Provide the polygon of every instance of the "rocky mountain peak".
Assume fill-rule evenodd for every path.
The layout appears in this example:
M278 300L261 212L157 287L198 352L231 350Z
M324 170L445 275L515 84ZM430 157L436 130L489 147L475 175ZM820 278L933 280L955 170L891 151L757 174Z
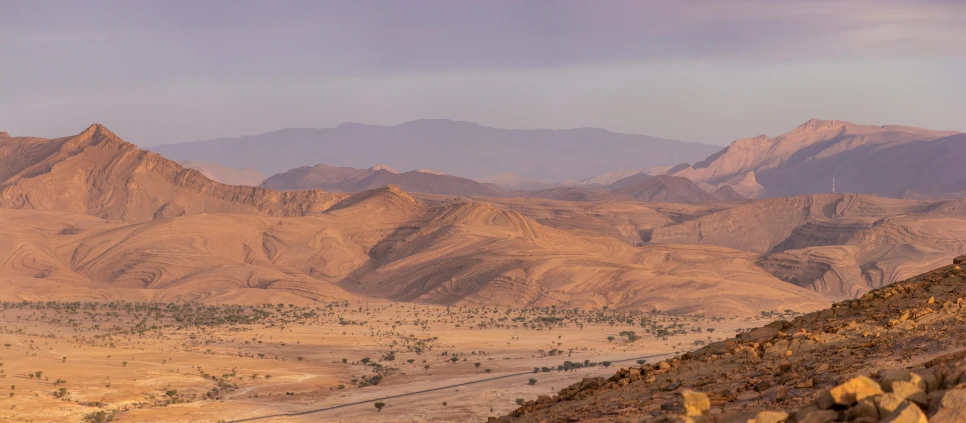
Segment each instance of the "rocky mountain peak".
M839 130L850 124L848 122L837 120L829 120L811 119L796 128L791 132L808 133L812 133L823 132L831 130Z

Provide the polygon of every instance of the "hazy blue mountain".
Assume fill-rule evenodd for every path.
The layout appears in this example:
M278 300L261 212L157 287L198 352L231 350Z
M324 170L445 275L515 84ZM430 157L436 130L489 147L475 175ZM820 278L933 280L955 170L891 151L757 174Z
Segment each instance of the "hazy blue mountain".
M310 128L284 129L259 135L162 145L149 148L175 161L193 160L218 163L233 168L253 167L267 176L303 166L324 163L334 166L346 166L366 169L380 162L398 169L428 168L468 178L481 178L508 173L513 173L529 178L551 181L580 180L618 169L670 165L685 162L695 163L720 150L720 146L663 139L642 135L621 134L599 129L586 128L562 130L513 130L484 127L474 123L446 120L419 120L392 126L383 126L346 123L334 128Z

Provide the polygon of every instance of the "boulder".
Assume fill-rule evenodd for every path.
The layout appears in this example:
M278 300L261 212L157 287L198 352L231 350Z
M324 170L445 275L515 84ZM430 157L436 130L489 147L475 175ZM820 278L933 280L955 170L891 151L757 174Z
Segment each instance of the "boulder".
M814 410L805 414L803 418L798 420L798 423L827 423L832 422L838 419L838 413L834 411L830 410Z
M743 391L737 395L737 401L745 401L757 399L761 397L761 394L755 391Z
M938 402L937 410L928 421L934 423L966 423L966 390L953 390L945 393Z
M877 404L872 397L859 400L856 405L846 411L846 418L850 421L864 421L879 422L880 415Z
M919 376L926 386L926 391L929 392L940 389L941 385L941 381L933 370L927 370L922 372Z
M784 401L787 397L787 388L783 385L778 385L769 388L761 392L762 396L762 399L769 401L778 402Z
M864 398L884 394L879 384L867 377L863 376L859 376L833 388L828 392L836 404L843 405L851 405Z
M690 390L684 390L681 394L683 398L683 403L686 416L692 417L695 416L705 416L709 414L711 405L708 395L704 393Z
M755 423L781 423L786 421L790 416L788 413L780 411L763 411L758 413L755 417L753 421Z
M903 369L885 369L879 371L880 385L885 392L892 392L892 388L891 385L896 382L908 382L917 386L920 390L925 391L928 389L927 383L917 374Z
M928 423L928 419L918 406L910 402L906 401L890 414L885 417L880 423Z
M890 414L898 408L905 400L897 394L893 393L888 393L874 398L880 415L885 416Z
M929 402L925 392L918 386L910 382L902 381L894 381L891 386L892 393L893 393L903 398L913 402L922 407L927 407Z

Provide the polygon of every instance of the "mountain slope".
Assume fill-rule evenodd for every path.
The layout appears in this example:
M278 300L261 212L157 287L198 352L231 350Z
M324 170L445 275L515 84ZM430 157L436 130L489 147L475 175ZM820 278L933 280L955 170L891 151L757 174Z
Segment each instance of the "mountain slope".
M641 201L652 202L704 203L717 200L713 194L704 191L688 179L674 176L659 176L646 178L640 182L634 182L612 189L614 193L627 195ZM627 179L637 178L633 176Z
M610 378L588 378L561 390L555 398L544 396L528 402L497 422L650 422L685 421L682 397L692 390L704 393L709 401L697 409L710 413L705 417L721 422L789 421L794 422L871 421L893 422L918 421L953 422L962 420L966 340L964 272L959 266L948 265L819 311L787 321L780 320L673 358L620 370ZM855 397L856 389L843 384L856 376L868 376L873 387ZM897 419L895 411L912 407L918 414ZM756 418L764 410L786 410L790 413L772 413L770 419ZM827 391L836 386L839 393Z
M499 196L504 194L502 190L469 179L433 172L419 170L401 173L385 169L359 169L347 167L336 167L324 165L318 165L311 167L302 167L269 177L260 187L278 190L291 190L320 189L328 191L357 192L389 185L395 185L404 191L434 194L480 196Z
M380 187L351 195L306 191L281 193L260 188L229 186L210 181L197 172L124 142L97 124L77 136L52 140L33 138L4 138L0 190L0 293L5 299L74 299L229 302L255 304L377 297L385 299L443 304L511 304L518 306L610 307L617 309L648 309L745 315L772 308L814 309L827 303L819 294L784 282L755 266L756 254L713 246L635 246L615 236L587 230L580 232L546 226L515 211L480 203L455 201L451 196L435 205L421 203L394 186ZM358 182L362 185L381 185L380 177L430 178L437 181L452 177L422 172L395 174L381 168ZM666 222L666 218L651 212L644 220ZM641 218L628 216L614 221L631 223Z
M751 263L755 255L714 247L694 247L658 246L651 248L634 247L613 238L580 236L542 225L515 212L480 203L459 203L435 209L410 229L399 231L371 250L369 264L340 285L355 293L374 293L392 300L438 303L503 304L519 307L538 307L556 304L580 308L603 307L649 310L656 308L675 312L742 313L784 303L798 307L816 305L824 300L810 292L780 283ZM690 286L686 293L679 288L683 285Z
M826 301L816 293L787 284L754 266L755 254L709 246L691 247L663 246L642 249L609 237L578 235L542 225L522 215L482 204L462 203L429 208L391 186L360 193L339 202L320 215L297 217L273 217L245 214L203 214L137 223L111 222L89 216L59 212L0 209L0 299L22 299L180 301L263 304L268 300L301 303L370 297L438 304L456 304L576 307L703 312L715 315L748 315L764 309L787 308L806 310L824 306Z
M626 178L642 174L648 176L657 176L662 174L670 169L670 167L662 166L664 167L655 167L639 169L624 169L610 172L580 181L578 185L588 185L593 186L597 185L604 186L608 186Z
M292 190L319 189L331 191L346 191L343 187L347 184L363 179L379 170L375 168L363 169L348 167L336 167L323 164L312 166L303 166L270 176L260 186L264 188L275 190Z
M210 180L228 185L247 186L257 186L265 180L265 176L256 170L251 168L247 168L239 170L226 167L213 163L190 161L191 160L180 163L183 167L197 170Z
M420 120L393 126L383 126L346 123L334 128L312 129L285 129L269 133L232 139L219 139L157 146L150 149L172 159L214 162L233 168L253 167L266 174L274 174L312 163L324 162L339 166L365 168L374 163L384 163L400 169L437 169L447 173L475 179L507 173L517 173L526 178L550 181L581 180L620 168L637 168L700 160L721 148L715 146L662 139L640 135L619 134L599 129L541 130L514 130L490 128L471 123L446 120Z
M345 196L317 191L282 193L251 187L229 186L211 181L200 173L125 142L102 126L94 125L76 136L51 140L36 138L0 138L1 164L0 169L0 207L65 211L92 215L108 219L135 222L199 213L243 213L280 216L291 216L320 213Z
M514 173L505 174L476 179L479 183L495 185L503 189L512 190L532 190L550 188L557 186L558 184L545 181L527 178Z
M821 292L832 298L853 298L868 291L919 273L942 261L966 253L966 200L913 201L852 194L824 194L761 200L739 205L677 224L652 229L650 242L675 244L688 243L714 245L760 253L758 265L783 280Z
M907 191L923 193L933 196L949 195L966 189L966 171L950 158L966 151L962 144L963 136L953 132L935 131L911 127L858 125L841 121L826 121L813 119L785 134L772 138L763 135L737 141L702 161L672 174L714 187L730 184L737 192L748 197L797 195L830 192L834 176L838 191L864 193L898 197Z
M490 197L504 195L503 191L497 188L491 187L469 179L443 174L428 173L423 171L413 171L402 173L394 173L384 170L380 170L356 181L349 182L343 186L349 191L361 191L391 184L397 186L404 191L436 194L472 196L483 196Z
M635 174L629 175L618 179L610 183L605 185L606 190L607 189L613 190L627 186L639 184L644 182L655 177L655 175L651 175L643 172L640 172Z

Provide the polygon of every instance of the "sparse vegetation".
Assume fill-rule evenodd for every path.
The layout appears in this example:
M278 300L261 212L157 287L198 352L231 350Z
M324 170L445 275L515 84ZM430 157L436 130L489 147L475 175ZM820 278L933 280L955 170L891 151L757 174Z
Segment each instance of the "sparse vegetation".
M663 335L635 333L641 322L682 330L667 336L695 334L700 319L629 311L586 310L558 308L518 309L491 307L421 307L393 304L369 306L342 301L308 306L270 304L257 307L154 303L39 303L29 302L0 302L0 333L15 337L21 344L8 346L36 366L57 363L57 368L36 368L20 374L33 385L26 393L44 393L73 406L104 408L83 414L93 421L109 421L115 414L99 401L74 401L74 392L84 392L90 385L113 392L130 389L145 375L160 371L174 382L131 403L135 409L211 401L227 401L243 388L245 398L297 397L312 389L312 378L303 391L301 381L292 377L316 366L348 366L353 375L344 379L319 381L329 390L380 389L384 382L413 368L421 368L415 376L437 379L437 367L458 376L474 370L489 375L502 370L503 361L528 358L547 359L546 365L533 367L533 373L571 372L611 366L611 361L598 362L582 357L609 354L619 358L642 341L663 342ZM445 341L432 334L436 327L458 332L468 340L493 330L513 333L498 344L510 346L512 354L460 347L461 338L450 335ZM303 346L313 344L313 336L325 343L348 336L365 345L353 356L307 355ZM572 345L568 336L592 328L620 331L623 343L615 339L588 345ZM112 363L103 379L70 376L73 367L85 368L97 362ZM543 339L545 347L519 353L519 334ZM33 355L46 349L73 353L49 356L49 361L38 360ZM234 359L265 361L253 368L248 360L242 368L234 363ZM521 386L540 386L536 377L521 379ZM296 338L284 334L298 327L302 335Z

